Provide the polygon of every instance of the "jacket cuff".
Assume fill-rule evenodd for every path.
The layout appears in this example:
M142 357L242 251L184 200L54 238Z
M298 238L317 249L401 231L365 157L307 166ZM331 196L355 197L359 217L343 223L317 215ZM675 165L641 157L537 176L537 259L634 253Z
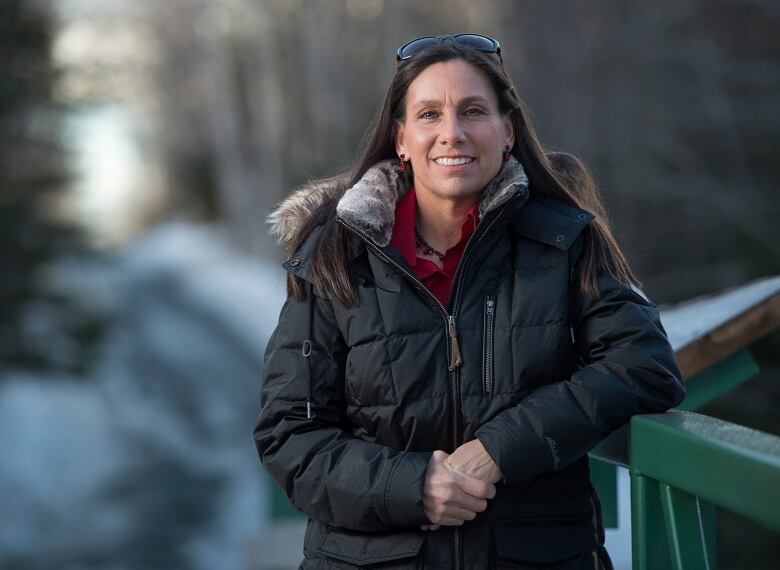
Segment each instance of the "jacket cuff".
M552 468L553 462L549 448L539 446L536 440L528 437L524 438L517 434L511 422L504 421L499 414L492 420L480 427L475 433L476 438L480 441L487 452L500 469L503 475L503 483L509 485L528 482L535 476Z
M393 467L389 474L385 489L384 502L392 524L402 527L418 526L431 523L424 511L423 499L425 478L428 464L433 452L403 452L396 457Z

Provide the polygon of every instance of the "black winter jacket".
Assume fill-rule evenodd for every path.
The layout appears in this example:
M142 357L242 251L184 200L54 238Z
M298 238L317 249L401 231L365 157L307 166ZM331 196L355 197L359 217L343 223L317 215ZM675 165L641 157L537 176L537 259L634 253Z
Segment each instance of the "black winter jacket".
M534 193L520 164L513 157L480 195L480 221L462 256L448 306L443 306L414 276L400 254L389 244L397 199L408 189L408 181L391 160L378 163L339 199L328 186L308 185L288 198L271 217L279 238L288 240L315 206L323 200L338 199L337 220L349 229L351 269L361 306L350 310L315 293L308 301L286 300L266 351L260 415L253 434L262 463L296 508L309 515L301 568L373 569L612 568L606 550L599 502L590 483L587 451L635 414L663 412L681 402L686 390L655 304L635 288L624 286L607 274L597 276L602 298L594 299L578 287L577 261L582 251L583 231L594 216L561 200ZM418 526L430 522L424 514L422 496L427 463L434 449L449 451L477 437L505 475L486 510L462 525L424 532ZM284 267L306 281L311 247L322 227L315 229Z

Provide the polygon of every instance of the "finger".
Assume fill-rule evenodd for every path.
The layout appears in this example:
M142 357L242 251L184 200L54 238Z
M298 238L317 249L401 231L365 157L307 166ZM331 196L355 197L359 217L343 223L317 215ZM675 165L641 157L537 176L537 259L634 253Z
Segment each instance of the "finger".
M488 505L486 499L477 498L463 491L458 485L456 480L455 484L450 483L446 486L439 487L437 491L429 497L427 496L423 498L423 502L426 515L429 515L430 520L435 520L430 515L441 514L451 507L455 507L475 512L482 512L486 510Z
M472 496L483 499L492 499L496 493L495 485L489 482L481 480L464 473L455 471L459 476L457 481L459 486L462 491Z
M465 521L462 519L450 517L443 517L438 524L442 526L461 526Z
M461 491L450 501L454 505L475 512L482 512L486 510L488 505L487 500L478 498Z
M472 510L454 505L451 504L446 506L442 514L445 517L459 519L464 521L469 520L473 520L476 516L476 512Z
M443 463L449 458L449 454L445 452L442 450L437 450L433 452L432 456L432 460L436 462Z

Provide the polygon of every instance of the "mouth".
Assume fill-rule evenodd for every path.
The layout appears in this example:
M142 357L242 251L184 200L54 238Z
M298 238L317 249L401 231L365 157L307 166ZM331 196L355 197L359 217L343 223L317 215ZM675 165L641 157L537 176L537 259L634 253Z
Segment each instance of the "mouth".
M469 164L476 160L474 157L464 156L459 156L455 157L439 157L433 160L435 163L444 166L460 166Z

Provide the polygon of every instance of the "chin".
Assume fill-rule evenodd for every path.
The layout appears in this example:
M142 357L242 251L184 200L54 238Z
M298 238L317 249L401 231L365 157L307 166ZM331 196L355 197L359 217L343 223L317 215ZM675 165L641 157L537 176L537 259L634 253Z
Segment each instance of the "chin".
M460 178L454 177L447 181L439 185L439 187L448 192L460 195L467 194L479 193L489 181L482 183L482 181L472 176Z
M477 197L483 188L479 186L476 186L473 184L451 185L440 187L437 192L441 196L445 196L449 198L463 198L471 196Z

